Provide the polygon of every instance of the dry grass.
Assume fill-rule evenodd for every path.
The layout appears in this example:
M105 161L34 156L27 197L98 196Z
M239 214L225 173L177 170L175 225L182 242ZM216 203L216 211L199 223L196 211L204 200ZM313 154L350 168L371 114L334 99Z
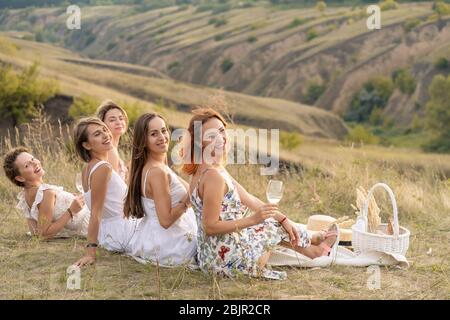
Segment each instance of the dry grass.
M302 166L302 171L284 170L277 177L285 181L286 191L280 206L293 220L305 222L309 215L316 212L331 214L337 217L352 214L351 204L356 200L356 186L361 185L367 187L378 181L385 181L393 188L398 200L401 225L411 230L411 244L407 255L412 265L408 271L394 268L381 268L381 290L368 290L366 284L369 276L365 268L335 267L328 269L310 269L286 268L289 280L280 282L244 278L238 279L221 279L183 268L168 269L142 265L126 257L100 250L97 265L82 270L81 290L66 290L66 268L82 254L84 241L79 239L56 240L44 242L26 237L25 221L14 207L17 188L13 187L2 173L0 183L0 299L414 299L450 299L448 244L450 239L450 180L441 174L449 162L448 156L426 155L391 149L365 147L356 149L339 145L333 142L307 140L299 149L286 154ZM0 146L1 155L12 145L19 143L30 145L42 160L47 173L46 181L63 186L75 192L74 179L80 164L73 161L71 154L66 152L64 139L55 138L50 141L47 137L60 137L59 129L51 132L48 125L40 121L15 138L3 137ZM261 177L257 166L230 166L229 170L251 192L264 199L264 190L268 177ZM385 221L390 213L387 198L381 193L376 193L381 210L381 218ZM422 161L424 168L416 169L415 164ZM396 159L401 159L402 165L396 164Z

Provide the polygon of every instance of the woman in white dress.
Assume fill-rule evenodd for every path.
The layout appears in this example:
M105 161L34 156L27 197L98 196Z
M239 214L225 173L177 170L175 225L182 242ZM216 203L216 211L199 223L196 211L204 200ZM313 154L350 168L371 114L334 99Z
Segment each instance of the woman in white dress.
M194 213L190 207L190 202L187 191L189 185L174 173L166 164L169 144L169 131L163 118L156 114L148 113L141 116L137 121L134 127L132 158L130 173L130 183L126 199L124 212L127 217L142 218L131 244L129 254L133 256L137 261L157 263L162 266L171 266L189 263L196 254L196 239L197 227Z
M110 162L113 168L119 175L124 181L127 181L128 175L128 169L124 161L120 157L118 150L121 136L126 133L128 125L128 117L126 111L121 107L112 101L110 100L106 100L98 108L96 113L98 118L103 121L110 130L112 135L112 141L113 147L108 153L108 162Z
M123 215L123 203L127 189L125 182L107 161L109 152L113 149L111 132L103 122L97 118L86 118L80 120L74 130L74 142L77 153L86 164L82 172L82 177L85 201L91 211L91 216L88 228L86 254L75 265L82 266L95 262L97 244L110 251L126 252L138 221L125 219Z
M24 188L17 196L19 201L16 207L21 210L27 221L30 232L34 235L38 235L46 239L57 237L70 237L75 236L86 237L90 213L86 206L84 206L84 201L82 196L77 197L73 194L63 190L63 187L47 184L43 182L43 177L46 171L41 167L41 162L32 155L26 147L19 147L10 151L6 154L3 167L6 175L15 185Z

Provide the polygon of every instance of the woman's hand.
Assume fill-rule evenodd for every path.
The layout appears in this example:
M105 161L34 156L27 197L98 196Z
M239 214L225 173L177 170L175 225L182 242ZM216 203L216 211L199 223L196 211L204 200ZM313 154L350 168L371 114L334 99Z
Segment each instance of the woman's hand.
M87 265L91 265L91 264L95 263L95 256L94 256L90 254L87 254L84 256L75 263L73 264L76 266L80 267L80 268Z
M286 219L281 223L282 226L286 231L289 235L291 245L294 247L298 245L298 243L299 237L298 232L290 220Z
M84 198L82 195L78 195L73 201L70 206L70 210L71 210L73 214L75 214L79 213L85 204Z
M265 204L261 206L258 209L252 217L254 220L255 224L258 224L263 222L267 219L275 216L276 212L277 212L278 208L276 205L272 204Z

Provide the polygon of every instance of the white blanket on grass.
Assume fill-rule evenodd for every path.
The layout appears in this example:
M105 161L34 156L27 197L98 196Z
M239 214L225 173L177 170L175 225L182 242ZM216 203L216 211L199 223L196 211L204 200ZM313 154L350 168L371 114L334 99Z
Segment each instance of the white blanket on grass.
M375 251L365 252L358 255L346 248L339 246L337 252L336 257L325 256L312 259L298 253L294 250L282 247L277 247L272 253L268 261L268 264L274 266L292 266L313 268L316 267L328 267L332 265L336 265L360 267L364 267L372 265L377 265L384 266L395 265L405 269L409 267L409 264L406 258L402 255L384 252Z
M408 268L409 264L405 256L387 252L372 251L362 253L358 255L345 247L339 246L334 257L329 256L325 256L312 259L299 253L294 250L279 246L272 252L267 263L273 266L288 266L307 267L311 268L318 267L328 267L332 265L336 265L360 267L366 267L371 265L388 266L397 266L401 268ZM300 227L305 228L306 226L302 224L294 223Z

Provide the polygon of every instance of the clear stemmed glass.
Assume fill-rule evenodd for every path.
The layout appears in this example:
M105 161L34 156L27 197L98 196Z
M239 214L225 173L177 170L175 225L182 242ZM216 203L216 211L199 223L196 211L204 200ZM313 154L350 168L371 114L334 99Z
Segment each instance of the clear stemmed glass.
M267 187L266 192L267 200L272 204L278 204L280 201L283 195L283 182L278 180L270 180Z

